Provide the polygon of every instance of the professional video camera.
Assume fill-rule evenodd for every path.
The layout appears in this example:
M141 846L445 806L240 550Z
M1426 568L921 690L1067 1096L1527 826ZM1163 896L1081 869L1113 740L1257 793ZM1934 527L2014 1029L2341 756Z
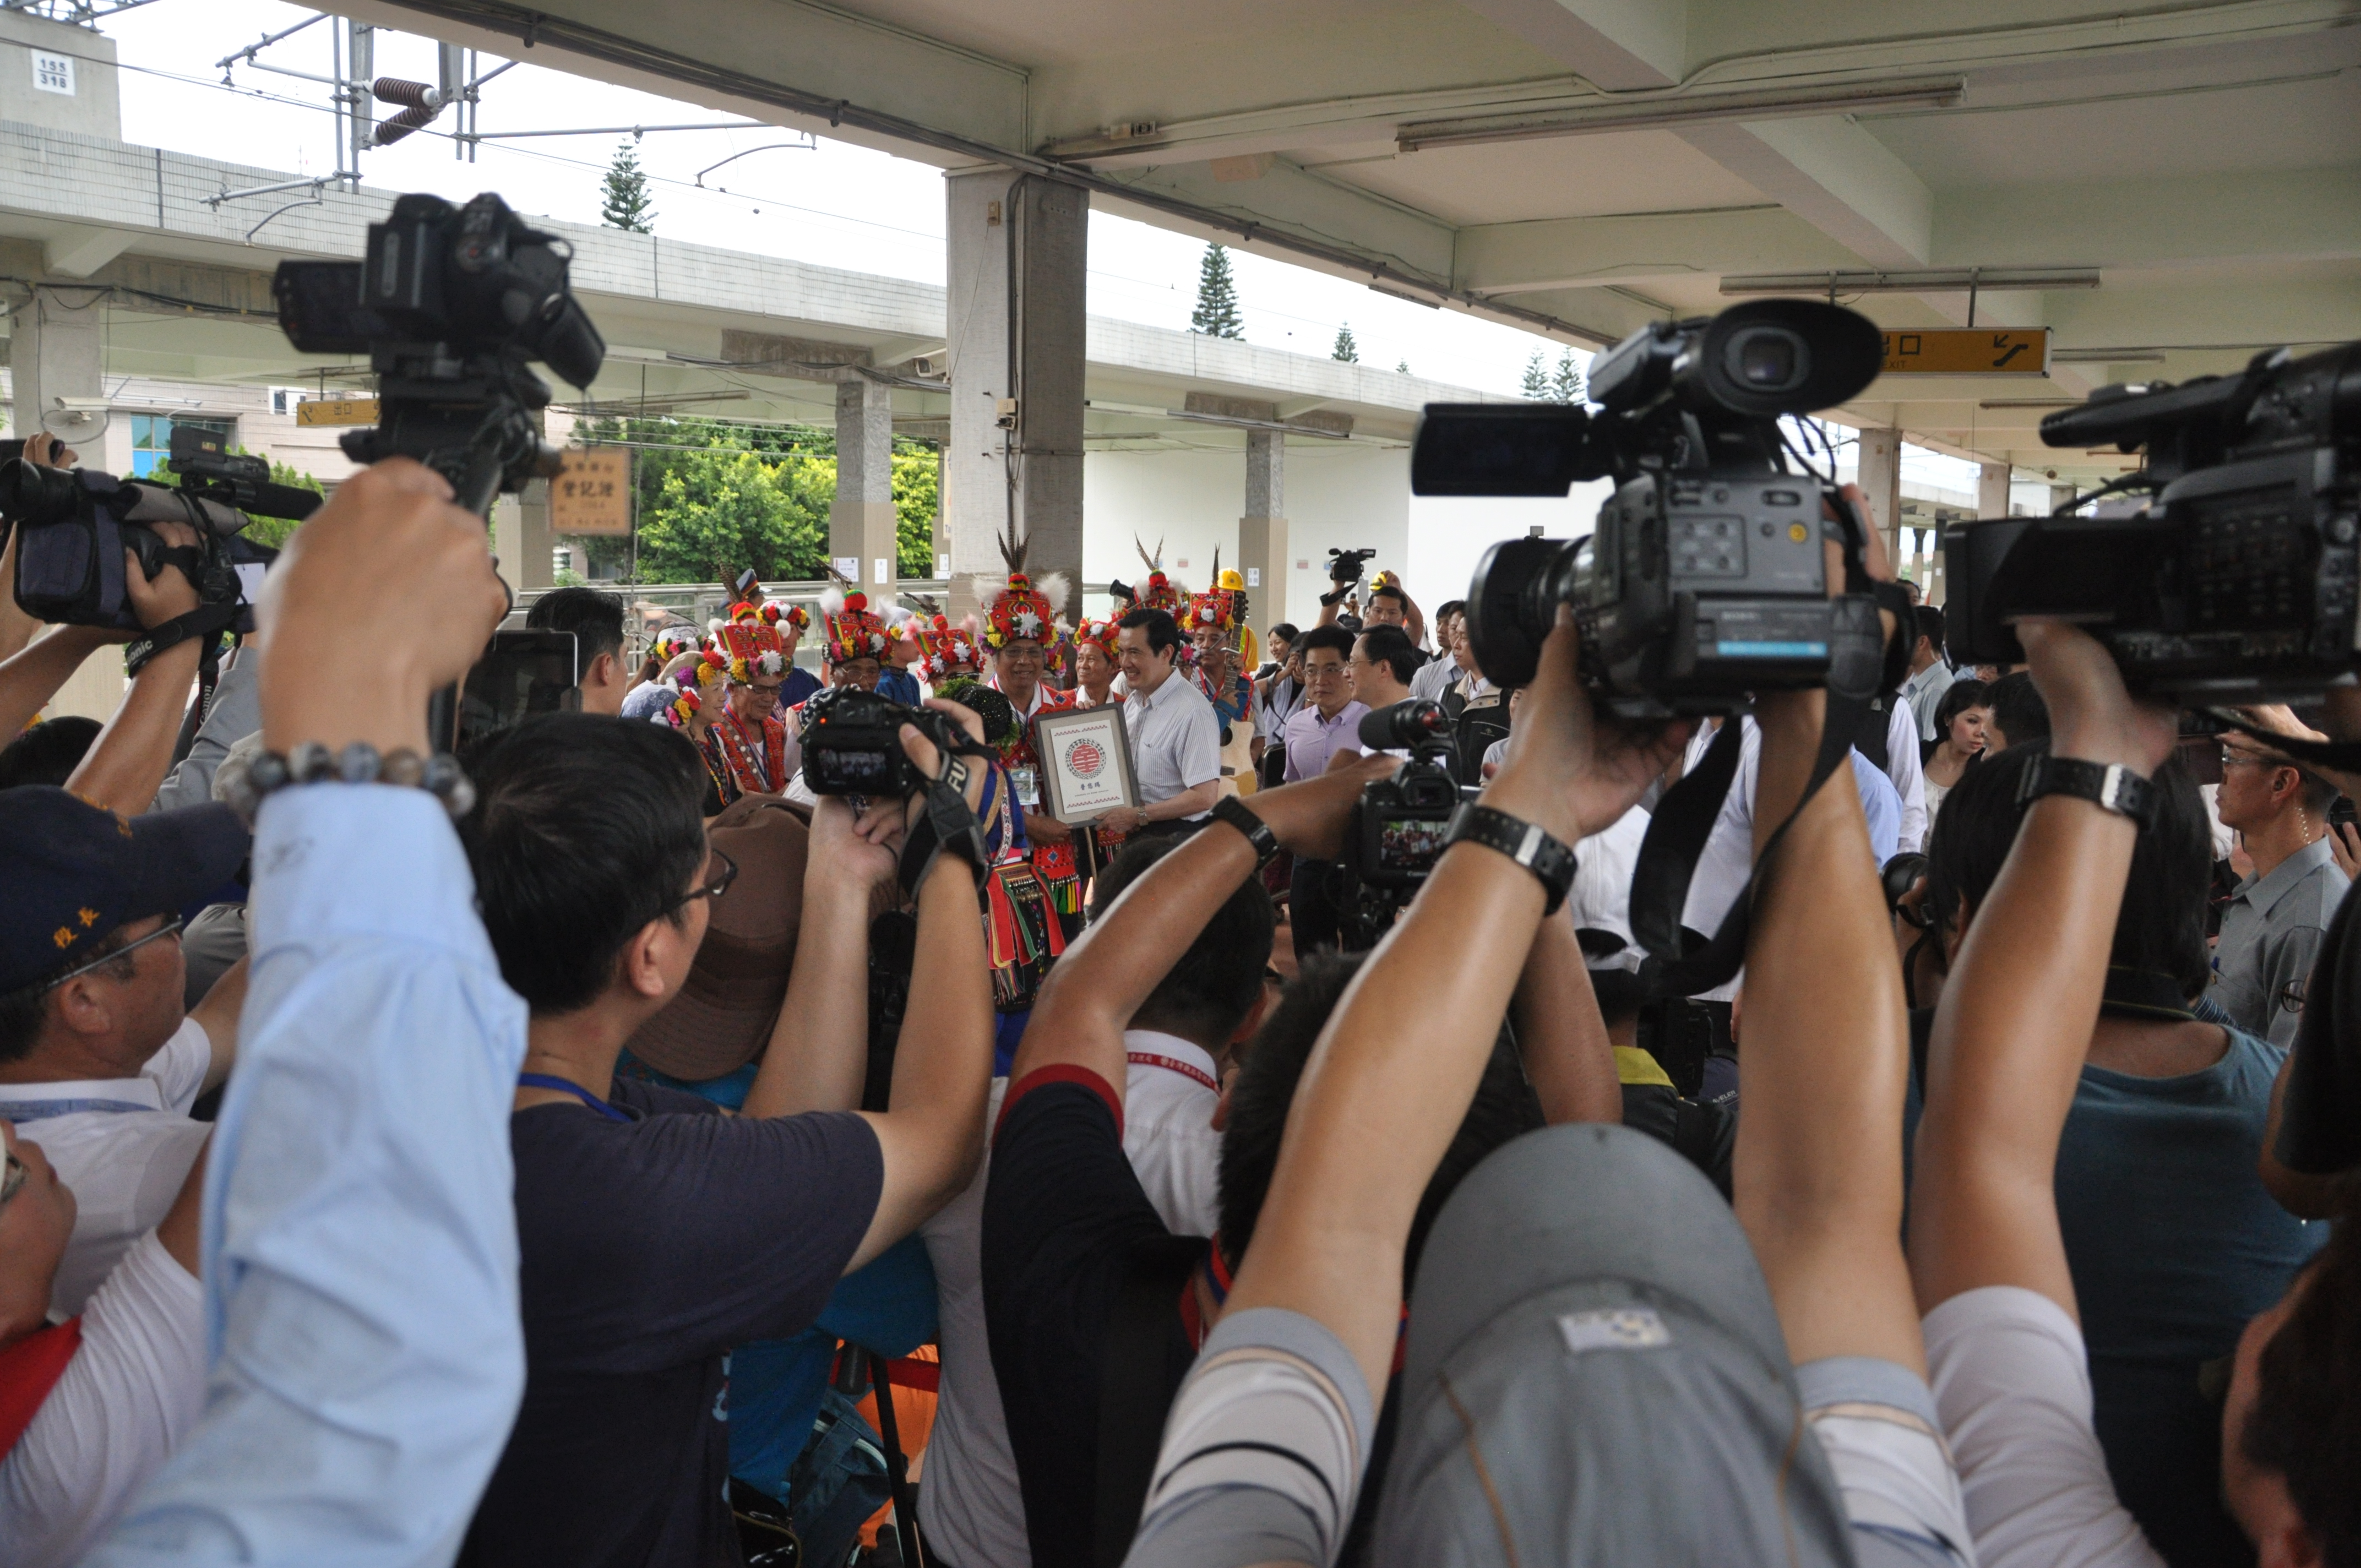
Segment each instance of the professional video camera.
M1619 483L1587 539L1515 539L1495 545L1479 563L1467 595L1466 629L1481 669L1498 685L1530 682L1559 603L1573 605L1583 639L1585 676L1616 711L1631 718L1734 711L1755 691L1820 686L1844 661L1867 660L1872 685L1882 643L1874 604L1868 597L1829 598L1822 551L1824 505L1850 520L1836 526L1857 552L1866 532L1828 477L1791 470L1780 418L1828 408L1860 392L1883 363L1879 329L1853 312L1813 302L1773 300L1738 305L1710 319L1651 323L1593 362L1588 386L1598 412L1578 406L1429 405L1413 449L1412 487L1416 495L1564 496L1574 482L1609 477Z
M942 751L983 755L983 747L941 710L911 707L855 686L819 691L804 704L800 739L805 780L815 794L879 798L906 797L924 790L928 782L908 760L898 735L903 724L914 726Z
M1378 554L1373 547L1349 550L1333 547L1327 551L1329 577L1339 594L1346 587L1359 581L1363 576L1365 564Z
M17 457L0 465L0 512L20 533L13 593L23 610L45 621L127 629L139 626L127 590L123 552L130 550L149 579L169 565L178 565L199 593L199 609L132 645L135 659L187 637L250 631L254 626L241 566L252 574L276 557L276 552L240 538L251 513L301 521L322 502L316 492L271 483L266 459L229 452L216 433L182 424L172 432L169 455L177 483L170 487L85 469L64 470L36 466ZM199 538L194 546L169 547L150 525L166 521L191 524Z
M1332 892L1350 951L1373 947L1430 873L1443 850L1450 820L1468 794L1461 785L1451 722L1439 703L1412 699L1365 714L1356 731L1361 746L1371 753L1408 749L1411 757L1394 775L1365 784L1348 827Z
M2021 616L2056 616L2081 623L2107 646L2132 685L2190 706L2304 699L2361 668L2356 612L2361 585L2361 342L2295 359L2285 348L2257 355L2239 376L2101 389L2081 406L2045 417L2040 433L2050 446L2146 451L2143 468L2043 518L1979 521L1945 531L1947 639L1953 654L1967 663L2021 663L2025 656L2009 625ZM2152 499L2126 515L2072 515L2105 491L2143 491Z
M296 348L312 353L368 354L379 380L380 423L345 433L340 444L359 464L401 455L414 457L450 479L459 504L487 513L497 494L557 473L560 452L544 439L537 415L551 400L550 388L527 364L539 358L575 386L588 388L604 361L605 343L568 289L570 247L559 237L531 228L497 195L487 192L460 208L429 193L401 196L385 222L371 225L363 262L281 262L273 282L282 327Z

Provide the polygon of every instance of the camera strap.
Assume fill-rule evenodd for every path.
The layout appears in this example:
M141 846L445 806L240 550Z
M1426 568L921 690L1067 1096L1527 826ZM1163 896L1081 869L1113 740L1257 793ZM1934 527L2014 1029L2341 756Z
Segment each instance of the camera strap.
M200 604L196 609L159 624L125 646L126 671L135 677L156 654L192 637L203 637L208 641L200 661L208 699L218 659L221 634L228 630L235 620L238 606L234 603Z
M993 864L993 850L983 823L1008 804L996 796L1002 793L1000 774L980 748L972 753L945 755L942 771L928 783L921 797L925 809L908 830L898 872L905 893L915 897L936 860L947 850L968 863L980 890ZM964 800L964 791L972 767L984 766L986 777L980 810L971 810ZM966 760L970 755L986 757L981 764Z

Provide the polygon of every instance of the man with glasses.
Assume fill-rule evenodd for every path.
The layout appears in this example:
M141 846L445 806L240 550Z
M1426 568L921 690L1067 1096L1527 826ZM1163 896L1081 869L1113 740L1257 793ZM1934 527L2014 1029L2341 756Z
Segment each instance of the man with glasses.
M7 895L0 900L0 1118L33 1131L80 1201L79 1215L57 1275L53 1306L74 1314L134 1242L162 1221L207 1134L187 1113L202 1094L223 1082L232 1065L247 969L236 964L192 1012L185 1011L180 912L229 882L247 855L247 832L228 807L218 804L124 819L55 788L25 786L0 795L0 864L7 868Z
M725 624L715 635L729 674L723 710L711 723L708 741L726 769L738 795L783 793L800 767L800 750L795 729L781 712L782 694L789 665L779 630L750 616Z
M2345 895L2350 881L2334 861L2328 817L2339 793L2330 781L2276 754L2246 734L2233 732L2223 740L2217 807L2222 824L2237 831L2255 871L2235 889L2223 915L2208 993L2240 1027L2284 1047L2292 1044L2303 1006L2304 990L2327 925ZM2253 717L2268 730L2315 740L2325 739L2303 729L2285 707L2257 710Z
M1322 625L1304 632L1297 646L1304 685L1303 700L1285 726L1286 784L1316 777L1328 771L1336 755L1359 755L1358 723L1371 708L1356 697L1350 660L1356 637L1340 626ZM1290 903L1294 950L1299 959L1321 947L1336 947L1340 938L1340 921L1325 886L1332 862L1298 858L1291 875Z

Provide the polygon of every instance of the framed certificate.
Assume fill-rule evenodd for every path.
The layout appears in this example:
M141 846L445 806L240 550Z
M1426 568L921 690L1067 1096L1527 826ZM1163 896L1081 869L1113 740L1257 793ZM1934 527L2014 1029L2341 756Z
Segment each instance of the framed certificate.
M1090 823L1117 807L1137 807L1139 803L1121 706L1113 704L1096 707L1044 712L1034 718L1035 749L1041 761L1040 792L1043 810L1055 820L1075 826Z

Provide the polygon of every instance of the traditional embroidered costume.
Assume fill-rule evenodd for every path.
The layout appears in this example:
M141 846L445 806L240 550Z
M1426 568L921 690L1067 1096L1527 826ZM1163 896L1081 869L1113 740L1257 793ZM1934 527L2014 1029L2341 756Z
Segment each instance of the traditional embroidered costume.
M725 704L712 718L709 733L716 751L738 794L778 794L785 789L790 774L786 755L788 733L785 722L776 710L757 722L742 722ZM784 678L787 666L782 641L774 626L764 622L748 605L733 608L733 618L715 634L716 650L732 684L749 685L757 674ZM741 609L748 611L742 619L734 618Z

